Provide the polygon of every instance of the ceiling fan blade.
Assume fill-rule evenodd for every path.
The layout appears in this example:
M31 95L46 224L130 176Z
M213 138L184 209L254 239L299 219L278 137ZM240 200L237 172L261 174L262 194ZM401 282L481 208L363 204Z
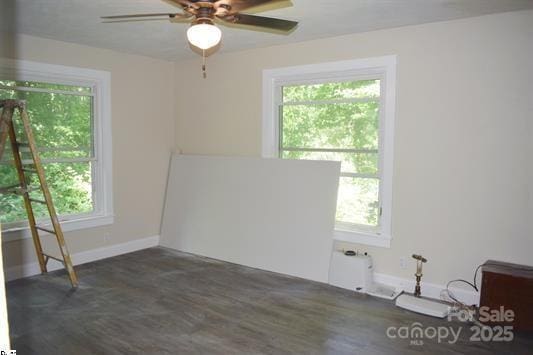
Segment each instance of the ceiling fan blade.
M224 4L231 6L229 14L234 14L257 6L269 4L273 4L281 2L285 2L288 0L220 0L216 2L217 6Z
M101 19L123 19L134 18L153 17L162 17L164 16L170 18L183 17L187 17L186 15L178 13L153 13L149 14L142 14L122 15L106 16L102 16Z
M184 0L169 0L170 2L175 3L185 8L192 8L197 9L199 6L193 2L192 1Z
M162 17L159 18L153 17L149 18L135 18L117 19L113 19L103 20L102 22L103 24L118 23L125 23L144 22L142 23L151 22L155 22L160 21L158 22L165 21L173 21L173 19L166 18Z
M220 17L220 19L227 22L241 25L245 25L254 26L276 30L280 31L289 32L297 26L298 22L274 18L244 14L235 14L228 16L224 17Z

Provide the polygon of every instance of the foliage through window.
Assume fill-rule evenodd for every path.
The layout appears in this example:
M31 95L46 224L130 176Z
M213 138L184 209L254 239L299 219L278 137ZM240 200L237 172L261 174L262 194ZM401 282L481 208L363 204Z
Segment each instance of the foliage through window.
M292 159L332 160L341 161L341 170L336 217L338 226L360 229L377 230L380 223L380 115L381 80L377 78L368 80L357 80L296 85L284 85L280 87L281 95L279 110L279 153L281 158Z
M94 95L92 87L62 85L37 82L0 80L0 99L26 99L30 120L57 212L61 215L84 215L92 213L94 209L93 173L95 168L94 139L93 129ZM11 194L0 195L0 223L9 225L26 220L27 216L24 207L22 197ZM12 162L13 156L8 143L0 164L0 186L9 186L18 182L16 171ZM35 204L34 209L37 218L47 217L46 206ZM14 116L18 137L21 141L25 138L21 125L17 120L18 110ZM28 151L21 154L24 161L29 163L31 158ZM41 198L39 190L31 193ZM36 181L30 181L31 185L38 185ZM36 179L35 175L29 179Z

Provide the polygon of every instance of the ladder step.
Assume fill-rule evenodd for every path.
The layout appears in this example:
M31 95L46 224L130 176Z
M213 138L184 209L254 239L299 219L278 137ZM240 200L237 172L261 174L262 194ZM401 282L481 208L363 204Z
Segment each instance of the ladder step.
M50 234L54 234L55 236L56 232L55 231L50 229L39 226L36 225L35 228L39 230L43 231Z
M43 200L36 199L30 198L29 201L37 203L46 204L47 204L47 202Z
M25 142L17 142L17 145L20 147L29 147L29 143Z
M19 185L12 185L14 186L4 187L0 187L0 194L13 194L18 195L20 196L30 192L35 191L41 190L41 188L36 186L26 186L26 188L24 188Z
M16 191L14 191L15 189L20 187L20 184L15 184L10 186L0 187L0 194L14 193Z
M33 169L24 168L22 169L24 172L33 173L37 173L37 170Z
M62 263L63 265L64 263L65 262L61 259L44 253L42 255L49 259L52 259Z
M41 187L39 186L26 186L26 188L24 189L20 188L20 191L15 192L18 194L29 193L35 191L41 190Z

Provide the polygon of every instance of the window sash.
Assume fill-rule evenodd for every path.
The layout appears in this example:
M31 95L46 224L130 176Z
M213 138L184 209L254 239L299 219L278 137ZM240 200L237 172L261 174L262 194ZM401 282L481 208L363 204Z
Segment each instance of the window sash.
M95 139L94 124L95 106L94 101L96 96L95 91L95 87L83 84L61 84L53 82L46 82L27 80L23 81L43 84L72 86L73 87L90 88L89 92L85 91L81 92L65 90L61 90L26 86L18 86L0 85L0 89L12 91L19 91L34 92L54 94L91 97L91 106L90 129L91 136L90 147L37 147L37 152L48 152L55 151L59 152L64 151L91 151L91 157L94 157L94 149ZM9 79L5 79L3 80L9 81Z
M320 100L298 101L292 101L280 103L279 106L283 107L284 106L303 106L324 105L343 104L358 103L379 102L381 97L362 97L360 98L352 98L338 99Z
M56 152L87 152L91 153L86 157L66 158L41 158L41 162L44 164L48 163L67 162L95 161L97 160L93 153L93 149L90 147L37 147L37 153ZM14 164L14 160L7 158L12 155L11 148L10 146L6 146L3 157L0 161L0 165ZM19 147L20 153L29 153L30 151L28 147ZM22 159L23 164L31 163L31 159Z
M63 214L57 216L60 223L82 219L88 218L94 215L94 201L93 203L93 211L89 212L81 213ZM27 228L29 224L28 223L27 219L23 219L23 220L6 223L2 225L3 229L5 227L8 231ZM40 218L36 218L36 224L40 225L44 227L51 225L50 217L42 217Z
M96 202L94 198L94 194L96 186L94 180L94 176L96 164L92 163L96 160L88 158L83 161L81 159L78 161L54 161L46 163L43 159L42 162L43 167L49 164L58 163L60 164L65 163L65 164L72 163L90 163L91 176L92 174L91 180L92 200L91 198L92 211L82 212L65 213L58 215L59 222L75 221L73 220L89 218L94 215L97 210ZM28 222L27 218L22 218L22 219L2 224L2 228L8 230L8 231L26 228L28 227ZM45 226L50 223L50 218L46 216L36 218L36 224L42 224ZM28 161L29 163L33 161Z
M341 148L314 148L292 147L282 147L281 146L280 151L293 151L316 152L321 152L344 153L375 153L373 154L379 153L379 149L355 149L349 148L345 149Z
M22 86L12 86L0 85L0 89L8 91L17 91L34 92L56 94L78 96L95 97L94 90L92 87L90 92L78 92L74 91L62 90L42 88ZM79 87L85 87L84 85ZM52 82L48 84L53 84ZM32 81L27 81L30 82ZM48 83L43 83L46 84Z
M48 81L48 82L31 80L24 80L24 81L44 84L59 85L63 85L75 87L90 88L89 92L85 91L81 92L43 88L23 86L16 86L0 85L0 89L12 91L35 92L42 93L89 97L91 98L91 106L90 131L91 137L90 146L91 157L95 157L95 113L96 107L95 103L96 93L96 85L88 85L80 83L78 84L64 84ZM68 151L85 150L85 146L81 149L72 149L73 147L67 147L66 149L62 150L52 147L39 147L38 152L55 151ZM3 79L8 81L11 79ZM51 150L56 149L58 150Z
M377 233L379 231L381 224L381 215L383 214L379 213L377 223L375 226L361 224L351 223L344 222L336 220L336 224L338 224L338 227L346 228L349 226L352 228L356 228ZM378 163L378 173L376 174L352 173L354 172L341 171L339 177L340 178L345 177L365 179L370 179L377 180L381 186L382 181L380 165ZM340 151L344 152L348 151L363 152L374 152L379 153L378 150L365 150L343 149L304 149L281 148L279 151L279 157L282 158L282 151L297 151L320 152L336 152ZM378 192L377 201L381 212L382 207L381 194L381 187Z
M91 151L92 147L86 147L82 146L78 147L74 146L58 146L54 147L37 147L37 151L40 152L60 152L79 151ZM29 147L20 147L19 150L25 152L29 151Z
M0 85L0 89L12 91L33 92L63 95L90 97L92 102L90 113L90 147L83 146L81 147L68 146L50 147L37 147L37 153L52 152L89 152L88 157L66 158L41 158L41 162L43 166L48 164L91 163L91 169L92 211L80 213L63 214L58 216L61 221L68 221L88 217L97 212L97 201L95 191L97 184L95 180L95 176L97 167L97 159L95 153L95 122L94 122L96 106L94 101L96 96L94 86L80 85L74 84L70 86L77 87L90 88L90 92L86 91L82 92L23 86L14 86ZM25 218L23 220L4 223L3 227L8 230L25 227L29 224ZM5 150L0 165L14 165L14 160L5 158L10 155L8 144ZM22 165L29 164L33 164L33 159L21 159ZM32 82L44 84L57 84L53 82L25 80L28 82ZM29 152L29 148L25 147L21 147L20 152ZM39 218L37 222L47 221L48 217Z
M70 163L93 162L97 162L96 158L86 157L88 158L82 157L78 158L53 158L41 159L41 162L44 166L45 164L62 163ZM13 165L15 161L11 160L2 160L4 161L0 161L0 165ZM26 165L33 164L33 160L31 159L22 159L21 161L23 165Z
M290 82L281 82L276 85L275 105L277 106L277 114L278 118L277 123L278 157L281 157L281 151L287 151L327 152L352 153L376 153L380 155L379 158L381 160L382 135L383 131L381 126L382 122L382 114L383 104L382 97L384 94L383 75L360 75L356 77L342 78L324 78L310 79L294 83ZM303 106L326 105L360 103L367 103L373 102L378 104L380 112L378 116L378 145L379 149L364 149L344 148L285 147L283 137L283 106ZM283 91L284 87L304 86L311 85L341 82L352 82L367 81L370 80L380 80L380 91L379 96L374 96L347 98L323 100L293 101L283 102ZM381 166L381 161L377 166Z
M380 200L380 225L378 229L369 231L363 228L346 228L339 224L335 225L334 240L344 241L382 247L390 247L392 236L392 179L393 167L396 100L397 55L383 56L296 66L263 70L263 92L262 137L261 151L264 158L279 158L282 125L279 105L283 102L281 87L330 82L338 82L379 79L381 83L379 109L379 170L381 175L379 188Z
M381 96L383 92L383 84L380 88L380 96L364 97L339 99L321 100L295 101L283 102L283 88L290 85L277 85L278 94L276 96L279 101L277 102L278 120L278 157L283 158L283 152L320 152L343 153L352 153L356 154L367 153L378 154L378 159L377 174L371 174L357 173L345 171L340 171L340 178L346 177L378 180L379 187L377 199L379 211L376 225L367 225L354 223L350 223L336 220L336 227L342 229L351 229L371 232L378 234L381 229L382 221L382 191L381 187L382 179L381 175L382 145L382 129L378 127L378 149L331 148L287 147L283 146L283 122L283 106L301 106L324 105L335 104L358 103L375 102L379 104L381 110L382 102ZM310 81L296 86L301 86L326 83L329 81L322 80L318 81ZM361 79L343 80L346 81L362 81L370 79L382 80L380 76ZM377 118L381 123L381 115Z
M62 89L61 85L65 85L66 95L77 94L70 91L71 87L81 87L85 90L84 95L93 96L92 103L92 125L91 129L93 149L93 155L96 159L93 164L92 179L94 188L93 200L95 207L91 215L60 217L60 219L68 221L63 227L65 231L69 231L108 225L114 222L112 159L111 90L111 74L107 71L60 65L55 65L31 61L0 58L0 77L11 82L7 85L23 84L26 82L55 84L54 89ZM30 234L26 227L12 227L2 224L3 240L8 241L31 238ZM90 87L91 95L88 93ZM10 86L7 90L13 89Z

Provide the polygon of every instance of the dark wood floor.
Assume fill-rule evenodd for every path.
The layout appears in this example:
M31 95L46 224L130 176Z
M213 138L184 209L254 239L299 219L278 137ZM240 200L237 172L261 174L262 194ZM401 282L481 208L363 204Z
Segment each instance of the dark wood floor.
M387 327L408 326L415 322L432 327L461 325L416 314L394 307L392 303L322 284L181 253L161 248L153 248L84 265L77 268L82 284L76 292L68 292L68 280L61 271L8 283L8 304L13 348L20 354L271 354L399 354L403 353L430 354L468 353L473 354L524 354L533 350L533 338L517 335L512 343L469 342L471 332L465 327L457 344L438 343L436 339L424 339L424 345L414 345L407 339L389 339L386 334Z

